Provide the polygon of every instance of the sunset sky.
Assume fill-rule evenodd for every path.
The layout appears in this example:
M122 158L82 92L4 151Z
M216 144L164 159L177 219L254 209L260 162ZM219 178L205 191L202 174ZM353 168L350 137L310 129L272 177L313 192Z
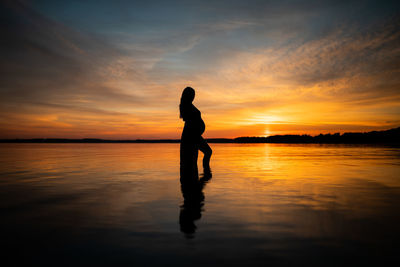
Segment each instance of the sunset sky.
M188 1L101 1L10 0L1 2L0 117L0 138L103 138L107 139L166 138L179 138L183 125L178 109L181 92L188 85L196 90L195 104L201 112L206 124L205 137L211 138L284 134L314 134L332 132L383 130L400 126L400 1L250 1Z

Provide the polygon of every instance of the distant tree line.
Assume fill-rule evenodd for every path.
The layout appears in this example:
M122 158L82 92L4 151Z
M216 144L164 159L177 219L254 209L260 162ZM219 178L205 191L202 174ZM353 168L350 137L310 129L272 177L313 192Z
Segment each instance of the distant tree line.
M265 137L239 137L234 139L234 142L241 143L400 143L400 127L384 131L375 131L362 133L358 132L352 132L340 134L341 133L329 134L320 134L316 136L304 135L277 135Z
M226 138L210 138L206 140L210 143L329 143L336 144L343 143L350 144L385 143L396 144L400 143L400 127L388 130L382 131L363 132L365 133L356 132L328 134L320 134L316 136L306 135L277 135L265 137L240 137L232 139ZM180 139L163 139L151 140L147 139L125 140L110 140L89 138L81 139L42 138L37 138L35 139L0 139L0 143L179 143Z

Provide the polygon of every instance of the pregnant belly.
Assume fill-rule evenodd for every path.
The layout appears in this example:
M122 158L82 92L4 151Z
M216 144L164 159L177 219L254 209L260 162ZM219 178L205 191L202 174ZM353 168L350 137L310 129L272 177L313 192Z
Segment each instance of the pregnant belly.
M203 134L205 130L205 125L203 120L198 120L200 121L192 122L186 122L183 131L183 136L190 137L190 136L193 137L199 136Z
M205 129L205 124L203 120L201 119L200 118L199 125L199 131L200 135L204 133Z

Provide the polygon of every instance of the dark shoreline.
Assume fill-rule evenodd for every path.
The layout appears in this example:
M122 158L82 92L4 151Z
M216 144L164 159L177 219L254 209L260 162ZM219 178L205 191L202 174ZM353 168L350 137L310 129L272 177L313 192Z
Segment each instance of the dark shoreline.
M400 127L397 128L384 131L375 131L362 133L358 132L352 132L340 134L339 133L331 134L321 134L316 136L304 135L277 135L265 137L240 137L231 139L227 138L209 138L205 140L210 143L275 143L322 144L400 144ZM147 139L125 140L111 140L90 138L78 139L50 138L36 138L34 139L0 139L0 143L180 143L180 139Z

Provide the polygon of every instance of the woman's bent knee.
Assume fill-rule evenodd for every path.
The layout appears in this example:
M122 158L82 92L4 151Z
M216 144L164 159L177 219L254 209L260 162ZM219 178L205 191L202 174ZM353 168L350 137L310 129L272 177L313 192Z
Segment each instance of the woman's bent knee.
M209 146L208 149L206 149L204 154L208 156L209 157L211 157L212 153L212 150Z

